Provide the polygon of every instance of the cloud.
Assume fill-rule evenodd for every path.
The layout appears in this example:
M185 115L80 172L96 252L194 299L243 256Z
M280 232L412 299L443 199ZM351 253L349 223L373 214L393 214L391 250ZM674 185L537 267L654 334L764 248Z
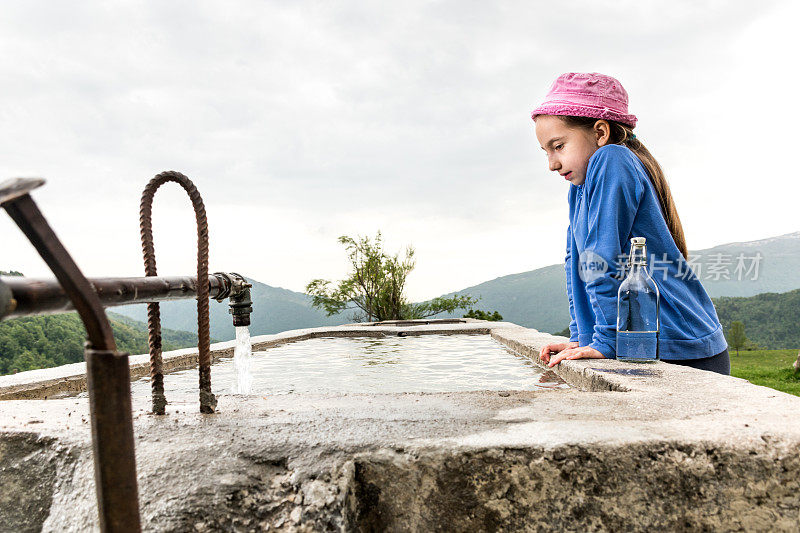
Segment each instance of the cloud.
M640 117L639 133L666 169L692 248L797 230L789 215L743 221L737 214L757 201L787 208L798 187L789 181L793 110L747 119L746 134L736 132L742 102L757 100L765 65L786 65L798 39L795 31L769 32L797 13L792 2L738 2L408 2L401 4L346 2L142 2L61 4L21 1L6 5L0 27L0 66L6 78L0 93L0 167L3 176L44 175L50 183L36 196L86 270L112 276L138 269L136 225L139 194L149 177L164 169L182 170L194 180L207 200L218 253L239 258L249 276L300 291L307 280L340 270L341 254L334 241L339 234L383 230L388 240L417 245L419 266L409 287L414 297L426 298L504 274L562 261L566 216L566 188L548 172L528 115L557 75L566 71L599 71L619 77L631 95L631 110ZM769 152L785 178L753 192L751 174L765 165L753 144L755 131L770 131ZM26 269L25 244L14 238L4 260L9 268ZM193 253L183 249L173 268L191 273ZM190 218L175 193L175 216ZM102 239L108 256L99 259L95 240ZM235 213L246 214L246 235ZM0 224L4 239L14 228ZM178 252L173 242L162 255Z

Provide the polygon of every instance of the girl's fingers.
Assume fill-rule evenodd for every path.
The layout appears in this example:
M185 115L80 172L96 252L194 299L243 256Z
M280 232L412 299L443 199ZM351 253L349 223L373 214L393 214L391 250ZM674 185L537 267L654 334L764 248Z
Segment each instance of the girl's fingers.
M581 347L582 348L574 348L565 350L559 353L554 357L550 360L549 367L552 367L561 362L562 360L567 359L572 360L584 358L590 358L594 356Z
M550 359L549 367L552 367L559 363L562 360L570 356L575 349L568 349L560 352Z
M564 359L578 359L592 356L583 349L577 346L571 347L571 344L578 344L576 343L558 343L545 345L540 352L540 359L550 367L554 366Z
M589 347L581 347L577 348L573 348L562 351L550 359L549 367L552 367L559 363L564 359L568 359L572 360L586 358L606 358L603 354Z
M548 363L550 359L549 350L549 345L542 348L542 349L540 353L540 358L543 362Z
M551 352L555 352L559 351L559 346L556 344L548 344L541 348L540 355L540 359L546 363L550 360L551 356Z

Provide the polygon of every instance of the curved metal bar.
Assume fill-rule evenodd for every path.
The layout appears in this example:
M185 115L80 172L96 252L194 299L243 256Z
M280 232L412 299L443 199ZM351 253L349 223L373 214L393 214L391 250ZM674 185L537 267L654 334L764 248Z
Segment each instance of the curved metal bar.
M180 185L187 193L194 207L197 225L197 242L198 246L197 259L197 279L206 279L208 275L208 228L205 208L200 193L188 177L176 171L166 171L155 176L143 190L140 207L140 228L146 277L157 275L152 229L152 204L155 193L164 183L174 182ZM213 413L217 402L211 390L210 373L211 358L210 351L209 292L206 284L201 284L197 290L200 409L201 413ZM166 399L163 388L163 370L159 303L149 303L148 308L148 316L153 414L165 414Z

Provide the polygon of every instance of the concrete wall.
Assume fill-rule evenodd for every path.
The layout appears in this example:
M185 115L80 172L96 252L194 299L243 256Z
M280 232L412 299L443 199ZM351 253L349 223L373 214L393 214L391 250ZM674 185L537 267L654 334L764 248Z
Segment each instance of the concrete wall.
M661 362L643 367L606 360L563 361L555 370L574 387L566 390L387 394L293 394L273 396L220 396L217 415L200 415L196 404L171 404L165 417L148 414L148 398L133 398L141 514L148 530L204 531L221 530L361 531L632 530L752 530L797 531L800 520L800 429L796 420L800 399L737 379ZM53 400L11 400L0 403L0 522L17 530L80 531L97 527L87 402L66 398ZM326 334L402 334L487 332L519 353L537 360L538 349L553 336L509 323L470 323L417 326L350 326L326 330ZM310 330L255 339L256 343L278 343L322 332Z

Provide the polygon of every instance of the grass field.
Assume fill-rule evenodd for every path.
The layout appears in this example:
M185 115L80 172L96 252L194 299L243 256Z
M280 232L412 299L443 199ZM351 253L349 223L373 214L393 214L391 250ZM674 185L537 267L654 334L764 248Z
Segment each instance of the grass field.
M795 376L792 366L797 357L798 351L793 349L787 350L770 350L740 351L737 357L735 350L729 350L731 361L731 375L748 380L753 384L765 386L795 395L800 396L800 375Z

